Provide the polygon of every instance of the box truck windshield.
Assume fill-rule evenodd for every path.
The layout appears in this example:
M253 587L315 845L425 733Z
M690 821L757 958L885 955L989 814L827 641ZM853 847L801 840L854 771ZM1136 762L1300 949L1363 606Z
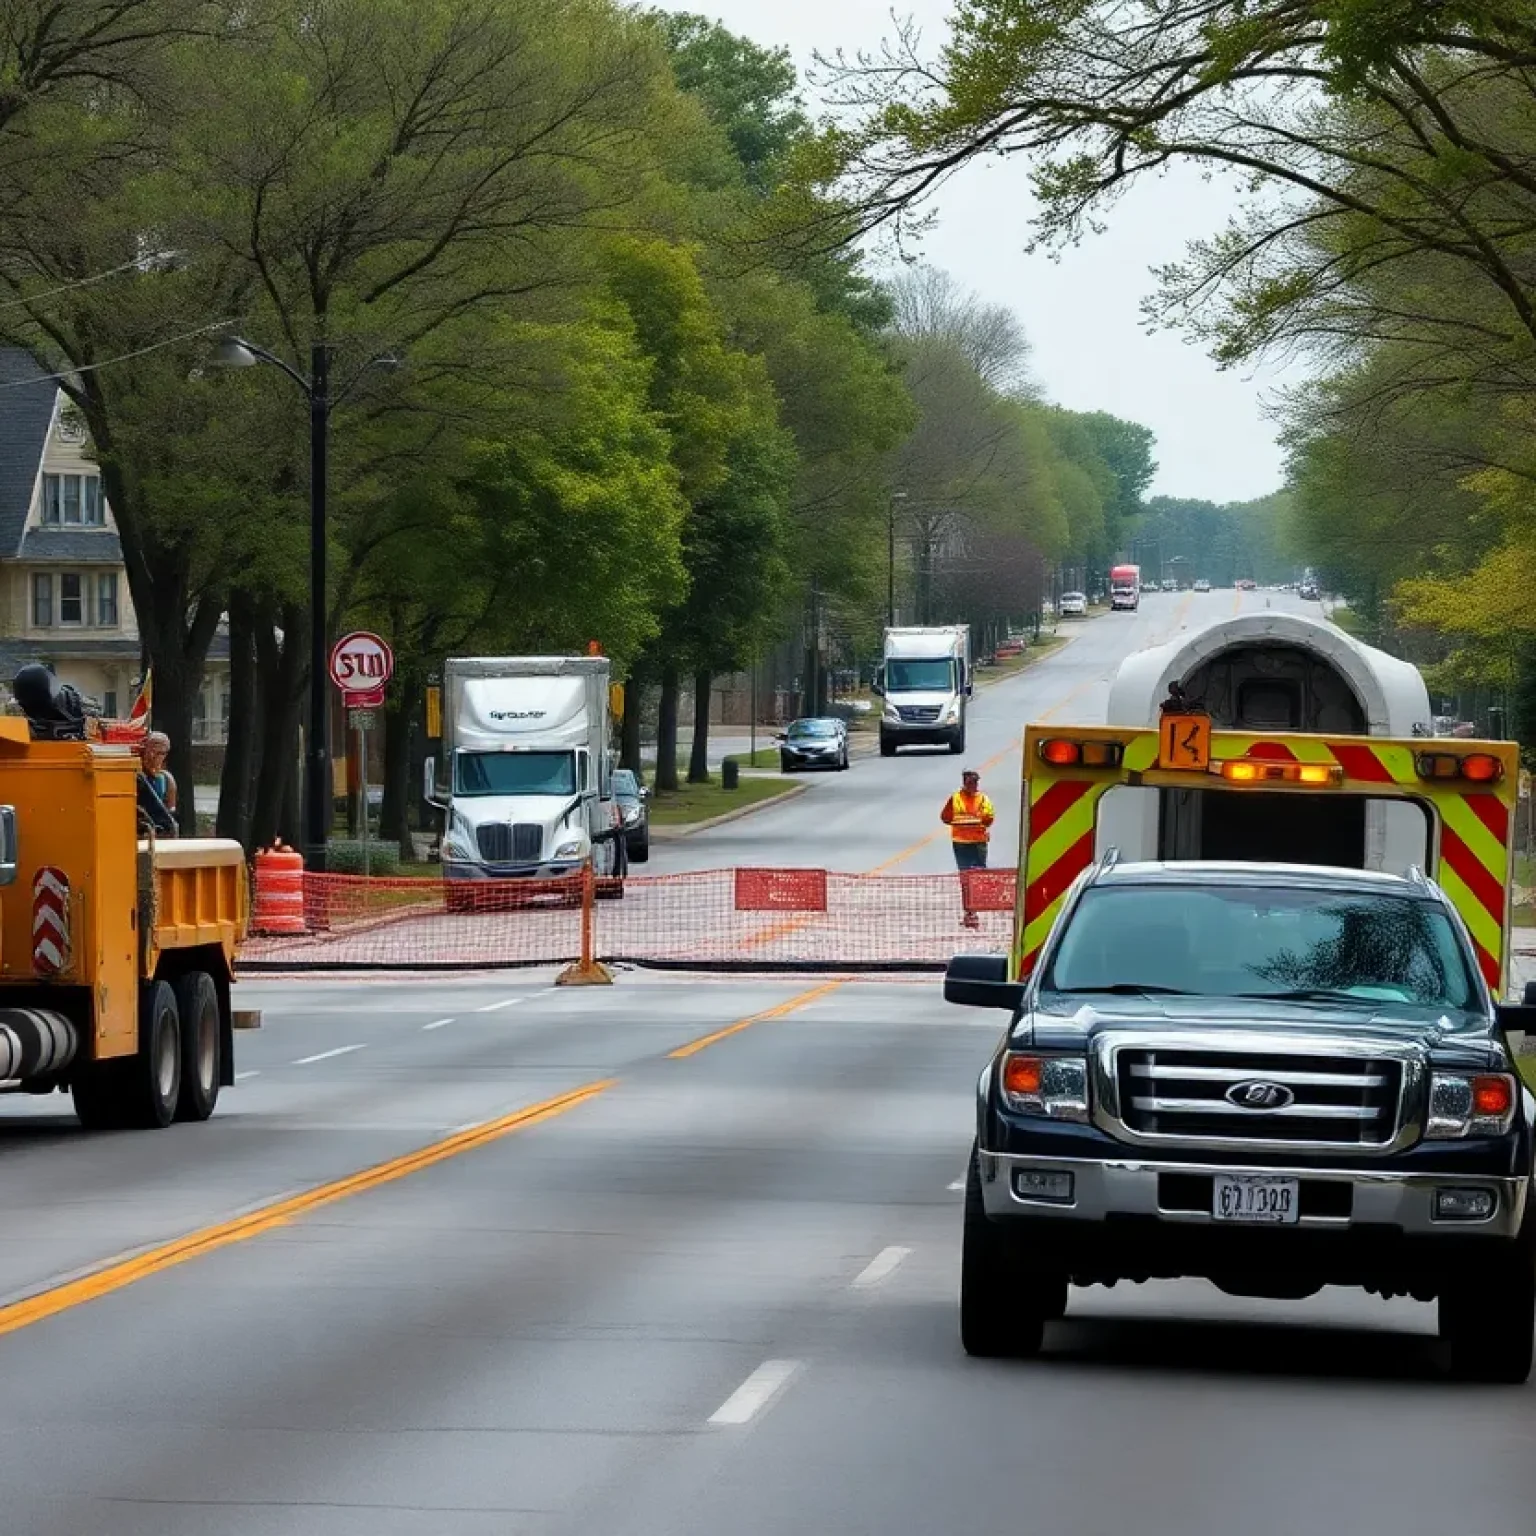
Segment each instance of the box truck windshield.
M514 752L461 752L456 754L454 794L460 797L489 796L572 796L577 792L575 757L571 752L518 751Z
M886 663L886 692L950 691L954 689L953 663L947 658L925 659L911 659L891 658Z

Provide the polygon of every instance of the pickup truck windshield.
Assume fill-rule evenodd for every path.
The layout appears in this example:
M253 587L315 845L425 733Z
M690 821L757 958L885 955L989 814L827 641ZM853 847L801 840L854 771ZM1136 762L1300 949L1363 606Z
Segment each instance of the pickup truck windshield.
M554 752L486 752L456 754L454 794L461 797L535 795L572 796L576 793L575 758L570 751Z
M1073 993L1116 992L1181 993L1195 996L1398 1003L1459 1010L1476 1006L1477 993L1461 940L1445 913L1431 902L1411 897L1349 891L1227 886L1150 884L1096 887L1085 892L1041 979L1042 990Z
M887 692L938 691L951 691L954 686L951 660L945 658L932 659L892 659L887 661L885 687Z

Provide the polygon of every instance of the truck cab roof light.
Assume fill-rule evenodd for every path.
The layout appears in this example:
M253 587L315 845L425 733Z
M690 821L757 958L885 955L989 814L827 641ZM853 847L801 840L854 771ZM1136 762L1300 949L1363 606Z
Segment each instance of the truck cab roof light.
M1503 770L1502 765L1498 758L1489 754L1473 754L1462 759L1461 766L1462 776L1474 782L1495 782L1502 777Z

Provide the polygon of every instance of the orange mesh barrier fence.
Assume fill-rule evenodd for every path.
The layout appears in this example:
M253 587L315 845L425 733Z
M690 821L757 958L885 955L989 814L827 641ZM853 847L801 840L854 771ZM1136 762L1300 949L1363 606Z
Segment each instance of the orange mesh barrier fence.
M646 966L722 970L941 970L956 952L1006 951L1011 938L1016 872L1010 868L915 876L853 875L814 869L738 869L630 878L622 886L598 880L593 907L597 960ZM579 875L552 881L454 882L305 875L307 932L302 935L253 935L240 949L243 970L448 970L564 964L580 956L582 885Z

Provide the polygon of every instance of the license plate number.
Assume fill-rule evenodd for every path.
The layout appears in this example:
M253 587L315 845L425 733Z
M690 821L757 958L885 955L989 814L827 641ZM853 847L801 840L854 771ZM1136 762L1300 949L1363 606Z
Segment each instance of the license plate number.
M1299 1214L1299 1185L1297 1180L1223 1176L1216 1176L1213 1181L1212 1216L1219 1221L1271 1224L1296 1224Z

